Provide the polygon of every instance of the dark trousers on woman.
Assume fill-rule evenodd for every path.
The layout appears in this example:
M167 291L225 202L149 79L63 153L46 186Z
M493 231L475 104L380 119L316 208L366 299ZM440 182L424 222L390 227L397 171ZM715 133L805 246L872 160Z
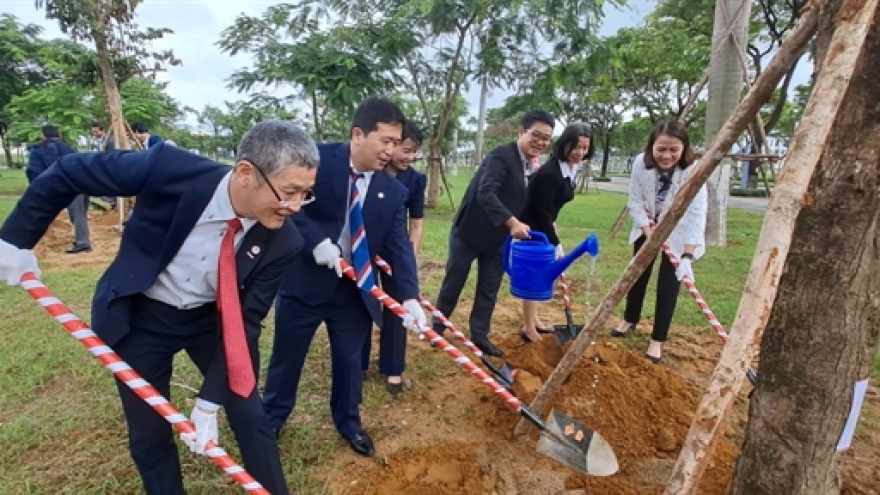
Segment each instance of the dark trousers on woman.
M378 369L380 374L387 376L400 376L405 369L407 334L401 318L386 308L383 308L383 322L380 332ZM384 273L380 273L382 288L392 297L400 301L393 278ZM362 370L365 374L369 369L372 339L368 337L365 341L362 351Z
M654 324L652 334L652 340L663 342L667 340L669 331L676 306L680 285L675 273L675 269L665 254L660 252L661 261L658 273L658 281L656 293L656 302ZM635 325L640 320L644 299L654 264L653 260L627 294L626 307L624 315L624 320ZM638 251L647 239L642 235L634 242L634 255Z

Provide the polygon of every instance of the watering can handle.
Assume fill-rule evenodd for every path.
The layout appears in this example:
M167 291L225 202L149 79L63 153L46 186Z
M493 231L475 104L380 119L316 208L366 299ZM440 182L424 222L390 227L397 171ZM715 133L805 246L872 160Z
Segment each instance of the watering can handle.
M549 244L550 243L548 238L546 234L542 233L544 232L530 230L529 233L530 238L535 239L540 239L545 243Z
M510 259L512 247L513 236L508 236L503 246L502 253L502 264L504 272L510 275Z

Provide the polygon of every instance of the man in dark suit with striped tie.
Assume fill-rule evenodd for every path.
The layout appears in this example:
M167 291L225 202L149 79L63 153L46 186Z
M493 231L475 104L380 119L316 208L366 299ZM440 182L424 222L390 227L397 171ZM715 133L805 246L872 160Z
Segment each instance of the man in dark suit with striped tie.
M369 98L359 105L353 118L350 143L319 145L321 164L315 189L316 201L305 208L295 221L305 240L305 250L294 258L293 265L285 274L276 304L275 337L264 394L264 407L273 428L279 432L295 406L298 385L308 349L319 325L325 322L330 342L332 367L331 414L336 427L355 452L371 457L376 452L372 440L362 427L359 408L363 395L362 363L361 352L373 324L382 322L381 304L367 292L376 283L372 257L380 251L394 268L400 297L412 318L424 325L426 317L417 300L419 290L413 249L407 234L404 211L407 189L383 169L401 140L405 118L397 106L386 98ZM358 284L342 275L340 259L348 260L356 269ZM416 329L411 318L404 325Z
M203 455L208 441L217 441L217 412L222 406L240 447L245 469L273 495L288 494L274 434L263 411L256 384L259 363L258 344L262 321L268 312L286 267L303 245L303 239L288 217L312 199L318 156L315 144L304 130L287 122L273 121L258 124L242 138L233 168L160 143L145 152L122 151L72 154L63 157L32 183L0 230L0 279L15 286L25 271L39 272L32 250L57 215L76 195L137 197L138 203L125 229L116 258L98 282L92 306L92 330L125 361L164 396L169 398L174 356L184 349L204 376L191 416L196 433L182 435L185 445ZM180 463L170 424L121 381L116 383L128 425L129 446L148 495L185 495Z

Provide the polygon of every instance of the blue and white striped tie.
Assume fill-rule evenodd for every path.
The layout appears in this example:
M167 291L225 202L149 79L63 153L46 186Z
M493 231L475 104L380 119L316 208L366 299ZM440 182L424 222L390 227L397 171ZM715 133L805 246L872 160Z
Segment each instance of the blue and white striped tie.
M363 178L363 174L351 172L351 181L349 211L349 222L352 258L357 277L357 285L361 290L368 291L376 285L370 261L369 250L367 244L362 208L359 199L360 194L357 185L357 180Z

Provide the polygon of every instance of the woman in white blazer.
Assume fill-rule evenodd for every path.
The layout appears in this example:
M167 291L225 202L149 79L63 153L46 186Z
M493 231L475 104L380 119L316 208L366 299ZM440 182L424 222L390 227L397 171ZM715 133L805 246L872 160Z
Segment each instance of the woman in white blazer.
M691 174L694 158L686 128L680 122L661 122L655 126L644 152L634 159L630 183L628 207L634 225L628 241L634 245L634 253L638 251L653 231L653 225L664 215L681 185ZM707 206L707 193L704 185L693 199L686 212L666 241L681 262L678 271L661 251L661 261L658 273L657 296L653 330L646 357L656 364L660 362L676 305L681 280L687 275L693 279L691 262L700 258L705 251L705 230ZM623 322L610 334L614 337L625 337L639 322L645 295L653 265L653 261L628 292Z

